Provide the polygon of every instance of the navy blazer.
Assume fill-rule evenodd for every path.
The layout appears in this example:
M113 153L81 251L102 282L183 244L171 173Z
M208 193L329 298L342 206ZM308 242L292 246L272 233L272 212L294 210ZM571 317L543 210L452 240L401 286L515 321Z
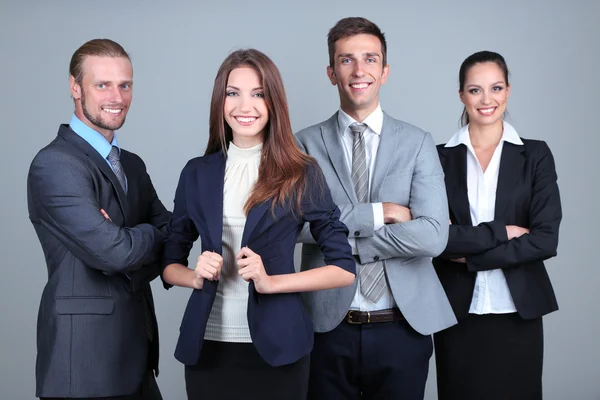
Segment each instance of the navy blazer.
M512 297L518 313L523 319L534 319L558 309L556 298L543 261L556 255L560 222L562 217L561 205L553 155L544 141L522 139L523 146L505 142L502 150L496 196L494 220L473 226L470 215L467 187L467 149L465 145L447 148L442 145L437 146L441 163L444 170L451 222L448 244L443 253L434 260L434 265L457 317L461 319L467 316L471 303L477 272L498 268L502 268ZM516 225L530 229L530 233L508 241L505 225ZM449 260L466 257L466 264L452 262Z
M243 233L241 247L247 246L261 256L267 275L294 273L294 251L297 238L304 222L309 222L313 236L323 252L325 264L335 265L355 274L355 262L347 239L348 229L339 219L340 211L333 202L321 170L315 163L307 168L307 185L301 204L302 216L278 205L271 212L271 202L260 203L249 211ZM200 237L203 251L213 251L222 255L223 209L223 193L226 159L221 151L190 160L182 171L175 197L174 211L164 249L163 268L172 263L188 265L188 256L194 242ZM313 325L304 308L298 293L268 294L258 294L250 281L247 315L251 337L258 352L265 361L274 367L292 363L311 352L313 344ZM196 365L199 359L207 322L216 295L217 281L204 280L203 288L192 292L182 320L175 356L181 362L187 365Z

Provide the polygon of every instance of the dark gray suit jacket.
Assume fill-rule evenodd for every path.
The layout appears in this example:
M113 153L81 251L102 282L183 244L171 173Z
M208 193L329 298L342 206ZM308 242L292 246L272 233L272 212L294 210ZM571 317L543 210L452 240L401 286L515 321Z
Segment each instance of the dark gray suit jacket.
M135 154L121 150L121 161L128 183L128 195L124 192L109 165L95 149L65 125L61 125L56 139L38 153L31 165L28 177L28 199L29 215L44 251L48 272L48 281L43 292L38 315L37 334L36 397L101 397L131 394L139 388L149 368L158 370L158 332L149 282L157 276L160 253L170 214L159 200L142 160ZM154 340L149 344L146 320L148 316ZM99 209L104 209L113 221L105 220Z

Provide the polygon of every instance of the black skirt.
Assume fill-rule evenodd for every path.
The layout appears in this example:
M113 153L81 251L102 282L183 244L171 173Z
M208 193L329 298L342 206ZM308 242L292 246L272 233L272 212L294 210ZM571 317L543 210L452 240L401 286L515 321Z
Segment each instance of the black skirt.
M198 364L194 366L186 366L185 371L186 389L189 400L214 400L243 399L278 400L282 399L291 400L305 400L307 395L310 361L309 355L289 365L274 367L266 363L260 356L252 343L235 343L211 341L204 340L201 356Z
M516 313L509 314L493 314L479 315L471 314L456 325L434 335L438 393L439 400L482 400L508 399L513 400L525 399L530 400L542 399L543 332L542 319L524 320Z

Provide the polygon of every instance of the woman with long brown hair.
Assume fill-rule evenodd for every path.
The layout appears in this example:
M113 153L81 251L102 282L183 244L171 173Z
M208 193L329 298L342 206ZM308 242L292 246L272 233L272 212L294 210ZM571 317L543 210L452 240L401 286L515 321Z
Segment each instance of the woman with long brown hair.
M259 398L264 399L305 399L308 385L309 357L313 342L312 324L302 305L299 292L325 289L350 285L354 281L355 265L347 239L347 228L339 219L339 210L333 202L321 171L314 159L301 152L294 141L282 79L276 66L265 54L253 49L236 51L228 56L218 71L211 100L209 143L204 156L190 160L182 171L175 198L175 207L164 252L163 277L166 284L194 288L183 318L175 357L185 365L186 386L189 399ZM324 267L295 273L293 258L296 239L305 222L309 223L314 237L324 254ZM194 270L187 267L189 251L199 236L203 248Z

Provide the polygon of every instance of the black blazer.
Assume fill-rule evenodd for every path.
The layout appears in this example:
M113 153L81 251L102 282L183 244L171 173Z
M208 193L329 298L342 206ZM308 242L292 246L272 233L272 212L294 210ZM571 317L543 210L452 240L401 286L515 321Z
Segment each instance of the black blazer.
M159 275L160 254L170 215L158 198L142 160L135 154L121 150L121 163L128 182L128 194L124 192L108 162L90 145L66 125L62 125L55 140L37 154L31 165L27 181L29 216L44 251L48 272L48 280L41 298L37 328L36 397L69 397L83 398L127 395L138 389L148 369L158 369L158 335L151 290L149 282ZM149 319L154 340L149 347L146 319ZM102 207L113 221L105 220L100 211Z
M522 139L524 145L515 145L505 141L502 152L496 193L495 216L493 221L473 226L470 216L467 188L467 147L461 144L455 147L438 146L441 164L444 170L451 222L448 244L443 253L434 260L434 265L458 319L467 317L472 298L477 271L481 271L502 268L512 297L519 315L525 319L534 319L558 309L556 298L543 261L556 255L559 227L562 216L560 199L553 155L544 141ZM507 236L505 225L516 225L530 229L530 233L511 240ZM450 259L466 257L466 264L451 262Z
M282 207L275 207L273 216L270 202L263 203L251 209L247 218L242 238L241 247L247 246L261 256L266 271L269 275L294 273L294 251L298 235L305 222L309 222L312 234L324 254L324 264L336 265L355 274L355 262L347 239L348 229L339 219L340 211L333 202L320 168L315 163L307 169L307 186L301 203L302 217ZM219 152L190 160L182 171L175 197L174 212L164 250L163 268L172 263L188 265L189 252L194 242L200 237L203 251L209 250L222 254L223 211L223 193L226 159L223 153ZM255 347L264 360L271 365L278 366L292 363L310 353L313 343L313 325L304 308L298 293L259 295L250 281L247 314L250 333ZM217 281L205 280L202 290L193 290L182 320L175 356L179 361L187 365L196 365L199 359L207 321L216 295Z

